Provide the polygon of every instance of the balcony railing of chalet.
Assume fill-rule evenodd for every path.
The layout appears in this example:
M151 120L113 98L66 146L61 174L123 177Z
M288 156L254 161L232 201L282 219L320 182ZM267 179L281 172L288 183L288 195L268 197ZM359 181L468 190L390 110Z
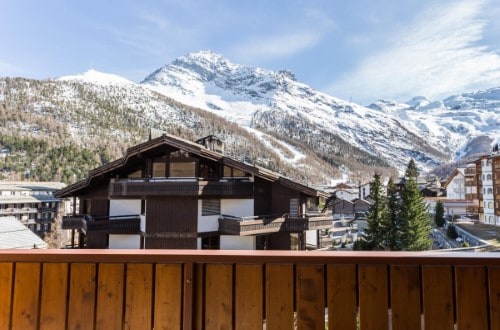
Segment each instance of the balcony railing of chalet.
M93 217L85 214L81 215L64 216L62 222L62 229L74 229L86 232L105 232L111 234L132 234L140 232L140 216L138 215L110 216L112 217Z
M283 215L270 215L260 216L238 217L227 215L222 215L219 219L219 231L224 234L240 235L241 236L284 231L291 232L295 232L309 230L328 229L332 227L332 222L333 218L331 213L324 213L322 214L311 214L303 216L292 217L287 214Z
M0 250L0 329L7 329L161 329L295 329L340 329L500 329L500 253L408 252L325 252L249 251L149 250L147 254L142 250Z
M474 194L475 193L471 194L465 194L465 198L468 200L473 200L478 198L478 194Z
M466 168L464 172L465 175L475 175L476 173L476 169L475 167L473 168Z
M249 196L253 195L253 182L240 180L216 181L199 181L194 177L192 181L188 181L179 179L128 179L110 183L109 191L111 196L137 196L135 195L150 196L152 195L157 196Z

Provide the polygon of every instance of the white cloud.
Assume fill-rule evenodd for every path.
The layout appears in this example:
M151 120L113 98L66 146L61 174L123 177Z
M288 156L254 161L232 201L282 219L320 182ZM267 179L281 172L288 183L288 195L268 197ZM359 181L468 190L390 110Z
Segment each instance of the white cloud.
M240 61L247 62L251 62L257 59L268 58L276 58L288 56L309 48L313 47L318 44L321 39L320 35L315 33L301 32L296 33L274 36L252 38L241 44L235 46L230 52L232 55Z
M444 5L434 5L418 16L417 20L406 29L391 36L395 41L386 49L375 53L364 59L354 71L347 74L328 88L329 93L344 97L353 97L353 101L364 103L372 101L377 98L395 99L405 101L415 95L424 95L433 99L480 88L488 88L500 84L500 56L479 44L487 22L479 18L485 8L485 1L468 1L454 2Z

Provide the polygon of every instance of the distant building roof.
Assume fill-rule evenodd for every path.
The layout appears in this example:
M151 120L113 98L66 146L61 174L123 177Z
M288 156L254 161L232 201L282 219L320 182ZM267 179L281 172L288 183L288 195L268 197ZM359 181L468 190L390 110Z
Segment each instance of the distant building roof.
M8 216L6 217L0 217L0 249L21 249L40 248L47 249L47 244L39 237L15 218L15 217Z
M63 188L67 185L60 182L42 182L20 181L0 181L0 191L53 191L58 190Z

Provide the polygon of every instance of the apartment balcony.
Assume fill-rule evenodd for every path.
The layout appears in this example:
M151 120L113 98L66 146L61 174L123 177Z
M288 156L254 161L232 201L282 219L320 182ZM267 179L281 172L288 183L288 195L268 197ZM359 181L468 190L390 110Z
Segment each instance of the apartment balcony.
M476 173L476 169L475 167L473 168L466 168L464 172L465 176L469 176L477 174Z
M312 214L293 218L288 215L275 216L277 215L263 216L241 217L236 217L224 215L219 218L219 230L222 234L226 234L244 236L280 232L296 232L310 230L328 229L332 227L333 214Z
M478 194L465 194L465 199L468 200L473 200L478 199Z
M81 231L85 233L90 232L104 232L110 234L136 234L140 233L140 224L141 220L139 215L131 215L107 217L92 217L88 215L75 215L73 216L64 216L62 220L62 229L73 229Z
M142 250L0 250L0 329L145 329L281 329L500 329L500 253L412 252L336 252L152 250L146 253Z
M148 179L150 180L143 179L139 180L122 180L110 183L109 192L111 197L157 196L222 196L245 197L253 196L253 182L239 180L217 181L198 181L197 179L187 180L165 179Z

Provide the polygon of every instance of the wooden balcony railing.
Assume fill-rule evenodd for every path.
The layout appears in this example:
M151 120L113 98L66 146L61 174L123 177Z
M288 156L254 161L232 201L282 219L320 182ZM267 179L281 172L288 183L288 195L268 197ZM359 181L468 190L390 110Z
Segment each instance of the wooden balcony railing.
M219 231L224 234L238 235L242 236L278 232L282 231L295 232L309 230L328 229L333 227L332 221L333 219L332 214L317 214L298 217L291 217L287 215L277 215L246 217L221 216L219 219Z
M244 197L253 195L253 182L247 181L199 181L195 180L191 181L169 180L126 180L110 183L109 192L112 197L129 196L239 196Z
M75 229L85 232L104 232L110 234L132 234L140 232L140 216L138 215L115 216L107 217L91 217L88 215L75 215L71 216L64 216L62 220L62 229Z
M226 251L174 250L101 250L0 250L0 329L7 329L233 329L440 329L500 329L500 253L427 252L423 253L352 252Z

